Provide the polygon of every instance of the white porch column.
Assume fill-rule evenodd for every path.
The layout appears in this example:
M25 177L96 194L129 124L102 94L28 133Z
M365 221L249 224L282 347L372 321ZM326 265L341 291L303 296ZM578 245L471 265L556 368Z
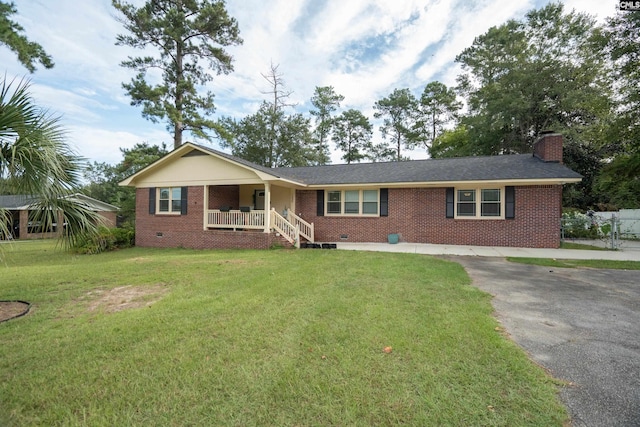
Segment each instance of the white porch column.
M270 187L270 183L266 181L264 185L265 187L264 209L265 215L265 227L264 232L269 234L270 230L270 219L271 213L270 215L271 206Z
M203 204L203 230L207 230L208 218L208 210L209 202L208 189L208 185L204 185Z
M295 188L291 188L290 201L290 211L297 215L296 204L296 199L295 194L296 196L296 190Z

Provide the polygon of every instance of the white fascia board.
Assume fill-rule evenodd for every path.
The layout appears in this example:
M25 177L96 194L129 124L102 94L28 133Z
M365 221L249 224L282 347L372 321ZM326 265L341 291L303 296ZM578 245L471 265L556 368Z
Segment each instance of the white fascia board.
M329 184L316 184L306 186L311 189L332 188L344 188L348 187L359 188L371 187L380 188L436 188L449 187L472 186L476 187L481 186L495 185L504 186L552 185L559 185L580 182L582 178L567 178L563 179L555 178L550 179L524 179L502 180L487 180L465 181L444 181L422 182L390 182L368 183Z

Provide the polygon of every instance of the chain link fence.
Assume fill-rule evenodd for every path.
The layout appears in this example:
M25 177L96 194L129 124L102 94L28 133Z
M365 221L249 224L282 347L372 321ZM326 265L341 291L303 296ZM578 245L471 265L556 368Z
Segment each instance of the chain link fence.
M633 241L633 242L640 241L640 209L624 209L617 212L597 212L589 211L585 213L575 212L567 212L562 215L561 230L561 237L563 241L576 239L601 241L605 247L616 250L624 246L626 242Z

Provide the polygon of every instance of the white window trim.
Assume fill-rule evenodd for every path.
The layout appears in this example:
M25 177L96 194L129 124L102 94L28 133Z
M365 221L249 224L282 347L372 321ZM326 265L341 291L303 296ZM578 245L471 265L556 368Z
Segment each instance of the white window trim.
M482 187L454 187L454 218L457 219L482 220L505 220L505 187L487 186ZM481 216L481 203L482 205L481 197L482 193L481 190L500 190L500 216ZM476 215L474 216L458 215L458 193L460 190L464 191L466 190L471 191L475 191L476 197L475 203L476 207Z
M325 199L324 204L325 216L354 217L352 218L363 217L380 217L380 188L349 188L347 189L329 189L325 190ZM359 203L359 214L351 213L344 213L345 201L345 193L349 191L358 191L359 195L358 205ZM376 207L377 205L376 213L363 213L364 201L364 191L374 191L377 193L376 200ZM341 192L340 207L340 213L333 213L329 212L329 192Z
M161 200L160 195L162 189L168 188L171 196L173 193L173 189L178 188L183 189L180 187L156 187L156 214L159 215L177 215L177 216L181 215L182 209L175 211L172 210L172 202L174 199L169 198L169 211L160 211L160 202ZM181 195L180 201L182 198L182 193Z

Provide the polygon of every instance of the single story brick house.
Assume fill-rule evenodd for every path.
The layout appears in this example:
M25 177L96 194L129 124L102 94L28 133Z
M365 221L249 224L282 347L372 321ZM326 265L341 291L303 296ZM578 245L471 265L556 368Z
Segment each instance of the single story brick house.
M30 195L0 195L0 209L8 213L8 218L9 222L7 229L12 233L8 236L0 236L3 239L23 239L21 240L48 238L56 237L62 234L63 228L57 225L63 222L62 218L59 218L58 222L54 223L46 230L39 226L38 221L34 221L32 213L34 207L39 201L38 197ZM80 193L76 193L65 197L83 205L100 216L104 225L110 227L115 227L118 207L112 205L90 197Z
M562 135L547 132L536 142L533 154L491 156L283 168L267 168L210 148L191 143L185 144L120 183L136 188L136 245L147 247L227 248L267 248L284 238L295 246L307 242L387 242L391 234L407 242L443 244L555 248L559 246L563 184L579 182L582 176L562 164Z

